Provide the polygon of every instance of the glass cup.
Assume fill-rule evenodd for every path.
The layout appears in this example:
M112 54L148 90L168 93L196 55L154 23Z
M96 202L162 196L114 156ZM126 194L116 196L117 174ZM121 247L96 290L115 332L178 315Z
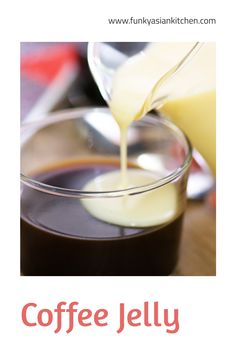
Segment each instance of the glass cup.
M184 133L171 122L163 118L150 114L132 124L128 133L128 164L130 169L143 170L156 178L146 185L135 185L129 188L113 190L88 190L84 188L88 181L102 174L119 169L119 129L107 108L81 108L52 113L40 120L22 125L21 134L21 271L24 275L169 275L175 268L178 258L182 224L186 203L186 188L189 168L192 156L192 148ZM115 205L118 197L130 203L131 215L139 214L141 219L127 225L93 216L85 206L94 202L102 208L109 199L111 216ZM156 224L145 224L146 210L139 210L149 205L146 198L154 200Z

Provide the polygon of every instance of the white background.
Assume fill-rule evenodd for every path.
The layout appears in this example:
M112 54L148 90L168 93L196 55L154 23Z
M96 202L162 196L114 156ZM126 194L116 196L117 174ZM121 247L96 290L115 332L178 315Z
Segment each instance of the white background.
M226 352L233 353L235 349L235 291L232 287L235 283L235 266L236 234L234 225L235 217L235 100L235 47L233 21L234 10L229 6L230 1L224 1L220 9L216 1L144 1L140 4L136 1L38 1L21 1L6 1L0 12L1 20L1 71L0 76L1 98L1 127L0 131L1 155L1 239L0 257L2 282L0 293L1 352L8 353L18 352L23 353L144 353L201 353ZM217 160L218 164L217 187L217 277L124 277L106 277L102 278L84 277L19 277L19 126L20 118L19 55L20 41L88 41L157 41L172 40L181 41L188 40L217 41ZM21 309L24 304L32 301L38 303L40 307L54 308L58 302L63 300L68 302L79 301L82 306L93 308L104 307L109 310L110 326L102 328L79 329L70 335L60 334L55 335L50 327L42 329L23 327L21 320ZM120 334L116 334L118 306L121 301L132 307L142 306L144 301L159 301L162 307L179 308L180 314L180 329L177 334L169 335L160 329L144 328L131 328ZM182 25L156 25L108 26L107 17L167 17L171 16L216 17L217 25L206 26Z

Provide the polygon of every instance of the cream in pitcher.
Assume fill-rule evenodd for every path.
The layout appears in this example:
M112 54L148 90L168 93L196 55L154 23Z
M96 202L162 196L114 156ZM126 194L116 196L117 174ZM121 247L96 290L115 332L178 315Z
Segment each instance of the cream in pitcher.
M109 103L112 114L119 126L121 139L120 146L121 171L111 172L98 177L88 183L83 189L90 190L114 190L149 184L155 182L159 176L141 170L127 169L127 131L130 124L135 120L142 118L152 108L155 101L157 109L169 116L174 122L186 132L193 144L206 159L213 171L215 171L215 45L210 43L204 44L195 56L182 68L176 73L173 69L192 48L194 43L187 43L158 43L149 45L145 51L132 57L119 67L114 76L111 99ZM130 198L119 198L103 201L86 200L82 202L90 213L101 220L125 226L138 226L145 227L162 224L171 220L176 214L176 194L175 187L170 184L142 195Z

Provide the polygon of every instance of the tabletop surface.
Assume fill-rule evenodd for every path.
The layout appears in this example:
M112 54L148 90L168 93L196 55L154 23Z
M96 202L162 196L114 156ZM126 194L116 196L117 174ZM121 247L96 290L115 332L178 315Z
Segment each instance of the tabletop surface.
M207 276L212 276L216 275L216 233L215 210L203 201L188 201L184 222L180 251L179 262L173 275L200 276L206 275Z

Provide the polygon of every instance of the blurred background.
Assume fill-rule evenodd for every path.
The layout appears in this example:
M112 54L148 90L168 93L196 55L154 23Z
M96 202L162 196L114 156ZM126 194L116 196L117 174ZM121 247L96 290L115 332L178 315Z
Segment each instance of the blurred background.
M86 59L87 43L61 43L25 42L21 44L21 120L28 121L34 119L39 115L60 109L83 106L94 105L105 105L105 104L90 73Z

